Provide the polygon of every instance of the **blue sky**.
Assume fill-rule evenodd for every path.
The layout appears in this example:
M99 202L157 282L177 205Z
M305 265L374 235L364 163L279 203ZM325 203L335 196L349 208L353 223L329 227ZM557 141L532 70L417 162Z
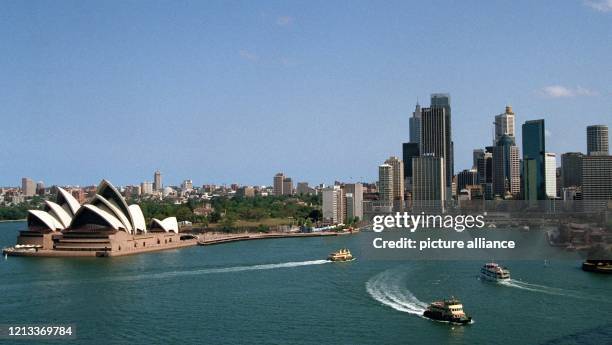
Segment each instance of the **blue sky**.
M94 184L104 177L119 185L151 180L154 169L161 169L166 183L177 184L189 177L197 184L216 183L270 184L273 174L281 170L298 181L319 182L376 180L377 166L391 155L401 155L401 143L408 140L408 120L417 98L426 106L430 92L451 92L456 171L470 167L472 149L490 144L492 118L511 103L517 115L517 126L528 119L545 118L548 132L547 145L551 152L586 151L585 127L590 124L612 124L612 0L575 1L180 1L4 1L0 3L0 99L1 139L0 150L0 185L18 185L23 175L52 184Z

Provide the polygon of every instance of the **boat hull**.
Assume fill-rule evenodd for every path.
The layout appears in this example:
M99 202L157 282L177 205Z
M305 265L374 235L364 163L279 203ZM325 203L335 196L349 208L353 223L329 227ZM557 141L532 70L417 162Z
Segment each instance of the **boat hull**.
M602 265L592 262L585 262L582 264L582 268L584 271L593 272L607 274L612 274L612 264L600 264Z
M461 318L454 318L444 314L435 312L428 310L426 310L423 314L424 317L434 320L439 321L447 322L455 324L467 324L471 323L472 319L472 318L468 316Z

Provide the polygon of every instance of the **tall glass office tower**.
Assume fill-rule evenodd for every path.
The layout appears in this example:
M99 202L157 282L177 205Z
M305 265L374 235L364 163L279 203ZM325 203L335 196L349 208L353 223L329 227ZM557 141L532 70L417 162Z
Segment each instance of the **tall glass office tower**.
M523 166L524 192L524 200L543 200L547 199L545 185L545 155L546 151L545 144L545 123L543 119L527 121L522 125Z

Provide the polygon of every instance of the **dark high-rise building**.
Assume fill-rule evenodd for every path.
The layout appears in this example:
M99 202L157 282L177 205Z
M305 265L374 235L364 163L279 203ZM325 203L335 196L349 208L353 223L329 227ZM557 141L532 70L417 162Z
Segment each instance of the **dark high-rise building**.
M547 200L545 189L545 155L546 151L545 144L545 123L543 119L527 121L522 125L523 164L523 187L525 200Z
M582 184L582 197L586 204L587 205L595 205L594 201L607 201L612 200L612 156L606 155L596 155L594 156L584 156L582 162L582 173L583 177ZM607 202L604 202L600 205L605 206Z
M563 188L576 187L582 186L582 160L584 156L581 152L569 152L561 155L561 185Z
M436 93L431 95L431 108L440 108L444 109L445 125L444 129L445 145L445 155L443 156L446 173L446 186L450 189L452 182L452 178L454 174L454 144L452 141L452 121L450 99L450 95L446 93Z
M605 156L609 155L608 128L606 125L593 125L587 127L587 156L603 155Z
M478 160L484 156L485 151L482 149L474 149L473 152L473 165L472 167L476 169L478 165Z
M410 142L408 143L402 143L402 159L404 163L404 178L412 178L412 158L419 156L419 144L415 142Z
M497 140L497 144L493 148L492 161L493 159L493 172L492 176L493 190L493 194L503 197L508 193L514 195L518 195L520 192L520 166L518 149L515 143L514 137L504 134Z
M457 174L457 193L460 194L461 190L466 189L466 186L473 186L478 185L478 174L476 169L465 169Z
M420 143L421 133L421 108L417 101L417 103L415 109L412 116L409 121L410 129L410 136L409 138L411 143Z
M161 191L163 187L162 180L161 172L158 169L154 174L153 190L157 191Z
M477 159L477 174L478 182L482 187L483 194L484 198L488 200L492 199L493 194L492 189L493 164L492 155L493 147L487 147L482 156Z

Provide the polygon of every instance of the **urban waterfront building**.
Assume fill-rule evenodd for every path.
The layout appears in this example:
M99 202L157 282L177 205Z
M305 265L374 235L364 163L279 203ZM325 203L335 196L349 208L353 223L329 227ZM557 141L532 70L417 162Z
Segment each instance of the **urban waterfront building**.
M557 179L556 154L548 152L545 155L545 191L547 198L553 199L557 197L557 185L556 183Z
M94 196L88 203L82 205L67 191L58 187L56 202L46 200L44 210L28 210L27 223L28 229L20 232L17 243L37 246L37 251L12 251L10 255L49 256L111 256L135 254L142 252L175 248L188 244L180 237L176 218L170 217L163 220L153 219L151 227L147 229L143 213L137 204L128 205L117 189L109 181L103 180L98 187ZM189 245L195 244L195 240L190 240Z
M477 165L476 167L477 171L478 181L482 188L481 188L483 196L486 200L491 200L493 197L493 157L492 155L493 147L487 147L482 156L477 159Z
M285 177L283 178L282 187L282 195L293 195L293 183L291 178L289 177Z
M505 112L501 114L495 116L494 127L495 125L495 133L494 146L500 138L505 135L515 138L515 115L513 111L512 112L512 107L508 105L505 109Z
M255 189L251 186L242 186L237 189L236 194L237 197L247 198L251 198L255 196Z
M516 197L520 192L520 161L518 148L515 144L514 137L504 134L497 140L496 145L492 149L492 163L493 167L492 176L492 183L493 193L503 198L508 194Z
M340 186L336 185L328 187L322 189L322 214L324 222L332 224L339 224L344 223L345 207L345 202L344 195L343 191Z
M582 186L582 160L584 156L581 152L569 152L561 155L561 179L563 188L576 187Z
M602 155L606 156L609 155L609 141L608 126L604 125L593 125L587 127L587 156Z
M425 155L413 159L413 201L415 206L427 206L419 201L445 201L447 197L446 192L447 191L445 179L445 174L446 170L444 166L444 158L432 155Z
M421 133L421 108L417 100L417 103L415 109L412 116L409 121L410 134L409 137L411 143L416 143L417 145L420 143Z
M590 156L584 156L582 162L582 197L587 205L594 204L593 201L607 201L612 200L612 156L606 155L592 155ZM600 203L605 206L607 203Z
M153 183L151 182L145 181L141 183L141 194L144 195L149 195L153 194L154 189L153 187Z
M162 176L160 171L158 170L154 172L153 187L154 191L162 191L163 187L162 180Z
M284 184L283 184L285 177L283 173L279 171L273 178L273 195L278 196L284 195L283 194L283 188Z
M473 152L473 163L472 168L477 169L478 165L478 161L484 157L485 151L482 149L474 149Z
M452 183L452 179L454 175L454 144L452 140L452 127L451 104L450 94L446 93L435 93L431 95L431 108L443 108L445 119L444 123L445 149L444 163L446 174L445 178L447 188L450 189Z
M393 200L404 201L404 165L402 161L397 157L393 156L388 158L388 159L384 162L392 167L392 190Z
M184 180L181 185L181 190L185 192L185 191L189 191L193 190L193 181L189 179L185 180Z
M30 178L26 177L22 178L22 185L21 189L24 196L29 197L34 196L36 193L36 183Z
M546 150L545 143L545 123L543 119L526 121L522 126L523 165L523 172L524 196L525 200L543 200L547 199L545 188L545 154Z
M298 182L297 185L296 189L296 193L299 195L306 195L315 194L315 190L309 186L308 182Z
M459 195L462 190L466 189L467 186L474 186L479 185L478 178L478 173L476 169L465 169L457 174L457 195Z
M393 167L388 164L383 164L379 166L378 190L379 196L379 200L384 202L388 202L393 203Z
M357 217L359 220L363 220L363 185L360 183L350 183L344 185L345 194L347 199L346 204L347 217ZM349 193L351 198L350 203L349 202Z
M404 167L404 171L405 189L411 192L412 178L412 159L419 156L419 144L415 142L411 142L407 143L402 143L402 159Z

